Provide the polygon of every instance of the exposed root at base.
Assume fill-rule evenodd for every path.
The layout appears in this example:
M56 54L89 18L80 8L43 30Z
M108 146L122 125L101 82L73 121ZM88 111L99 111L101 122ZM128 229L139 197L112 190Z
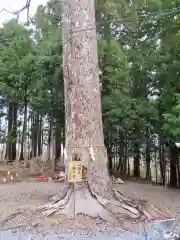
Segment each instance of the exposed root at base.
M88 184L83 185L78 185L75 194L75 208L73 211L74 202L74 198L73 189L71 185L65 186L61 193L52 198L52 202L46 205L40 207L37 209L42 211L43 215L48 216L54 214L66 215L71 218L75 211L75 215L83 214L95 218L100 218L103 220L113 223L120 223L125 220L139 220L137 221L149 220L153 217L144 210L144 206L146 201L140 200L131 200L127 198L121 193L113 188L114 198L110 200L105 199L93 192Z

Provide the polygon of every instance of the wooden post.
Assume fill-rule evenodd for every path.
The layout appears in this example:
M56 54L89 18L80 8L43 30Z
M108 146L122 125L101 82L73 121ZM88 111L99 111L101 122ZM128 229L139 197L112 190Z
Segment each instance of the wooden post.
M76 215L75 211L76 201L75 202L76 198L75 196L76 192L76 183L73 183L73 219L75 220Z
M75 197L76 193L76 183L82 182L82 162L80 161L71 161L73 160L69 161L68 170L68 182L72 184L73 192L73 207L72 205L73 209L72 208L73 212L73 218L75 221L76 212L75 214L76 201Z

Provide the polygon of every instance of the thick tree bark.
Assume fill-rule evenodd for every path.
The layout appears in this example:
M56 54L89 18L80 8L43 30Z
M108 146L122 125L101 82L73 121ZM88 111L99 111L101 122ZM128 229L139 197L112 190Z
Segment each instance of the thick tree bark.
M83 161L83 165L88 169L88 180L96 193L101 194L102 197L106 192L109 176L107 168L107 153L104 144L101 109L101 103L100 88L98 70L97 48L95 22L93 10L93 1L84 0L80 3L74 2L67 0L67 4L66 13L70 15L69 19L73 19L72 23L66 17L66 29L63 31L68 32L66 35L64 54L64 72L65 106L66 131L65 140L65 145L68 157L72 156L73 153L77 153ZM90 161L90 154L89 152L91 145L95 156L96 162ZM84 29L87 29L85 33Z

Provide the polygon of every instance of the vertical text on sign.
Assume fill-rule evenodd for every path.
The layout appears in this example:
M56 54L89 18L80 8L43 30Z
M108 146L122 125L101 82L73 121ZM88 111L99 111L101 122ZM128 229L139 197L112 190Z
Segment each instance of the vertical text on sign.
M82 162L80 161L70 161L68 167L68 181L74 183L78 182L82 182Z

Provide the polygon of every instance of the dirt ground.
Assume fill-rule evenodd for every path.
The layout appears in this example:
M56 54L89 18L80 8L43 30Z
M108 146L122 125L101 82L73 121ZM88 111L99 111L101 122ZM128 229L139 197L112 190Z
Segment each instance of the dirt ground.
M32 212L30 211L38 206L48 203L50 198L58 193L62 186L61 183L50 181L46 182L28 181L38 175L42 175L39 171L32 172L22 166L14 166L12 165L6 166L2 164L0 166L0 228L6 228L16 226L20 226L39 227L51 229L66 230L70 231L76 229L86 230L90 229L94 231L107 230L111 230L118 227L111 224L105 223L99 219L93 220L86 216L77 216L75 221L67 219L63 216L45 217L41 214ZM161 210L164 214L176 218L178 226L180 226L180 190L171 189L159 186L153 186L152 184L144 182L136 182L125 180L125 184L116 184L115 188L119 189L126 197L132 197L137 199L142 198L147 199L149 204L151 204ZM44 174L53 177L53 171L45 170ZM130 228L129 223L127 227L135 230L137 229L137 224L131 224ZM18 212L26 212L23 214L15 214ZM8 181L4 184L4 178ZM122 229L123 227L119 225L119 229ZM11 180L11 176L13 176L13 180ZM10 214L14 213L14 217ZM18 172L18 178L16 175ZM11 215L11 218L8 217Z
M102 220L97 220L95 221L84 216L77 216L76 221L72 220L68 220L62 216L58 216L46 218L38 214L18 215L12 219L9 219L9 221L3 222L3 218L7 220L7 218L10 214L15 213L24 209L32 209L47 202L52 196L58 193L58 191L61 187L61 183L47 182L32 182L22 181L24 182L14 183L0 184L0 215L1 217L0 222L1 227L5 227L17 225L22 225L48 227L56 229L66 230L77 229L89 229L102 230L103 225L103 230L107 230L112 228L112 224L106 224L102 223ZM164 187L158 186L153 186L149 184L145 184L130 182L126 181L124 185L116 185L115 187L119 188L125 195L130 197L132 196L136 198L142 197L149 200L147 201L151 204L154 205L163 210L164 213L168 213L172 217L176 217L179 224L180 220L180 194L179 190L169 189Z

